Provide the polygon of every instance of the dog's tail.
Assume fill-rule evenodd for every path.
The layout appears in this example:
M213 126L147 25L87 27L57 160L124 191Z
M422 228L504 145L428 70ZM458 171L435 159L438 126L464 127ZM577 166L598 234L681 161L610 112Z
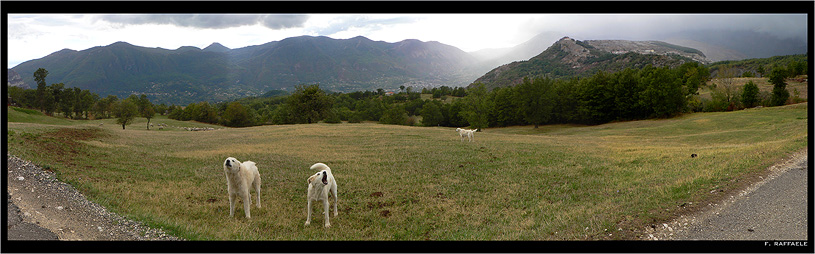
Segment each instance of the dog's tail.
M326 170L326 171L331 172L330 168L325 164L323 163L317 163L313 165L309 168L313 171L317 171Z

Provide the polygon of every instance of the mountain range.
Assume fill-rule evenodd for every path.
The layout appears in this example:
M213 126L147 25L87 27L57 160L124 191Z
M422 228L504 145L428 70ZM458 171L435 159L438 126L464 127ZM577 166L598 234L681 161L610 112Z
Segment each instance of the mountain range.
M215 43L203 49L192 47L181 47L175 50L142 47L120 42L79 51L64 49L42 58L25 62L11 69L22 77L23 83L33 84L33 72L44 67L49 73L45 80L49 83L63 83L68 87L79 87L101 94L110 94L125 97L133 93L144 93L156 100L180 104L203 100L219 101L260 94L270 90L293 90L294 85L319 83L323 89L334 91L374 90L378 88L393 88L401 86L461 86L476 78L477 74L465 71L466 66L476 61L473 56L454 47L436 42L423 42L416 40L406 40L394 43L370 40L362 36L349 39L334 39L326 37L300 36L249 47L230 49Z
M706 43L700 36L678 37L672 39L676 44L657 41L593 40L562 40L563 36L551 32L539 34L528 41L511 48L483 50L469 53L452 46L433 41L426 42L410 39L393 43L371 40L361 36L348 39L334 39L327 37L299 36L257 45L233 49L214 43L202 49L189 46L181 47L175 50L143 47L120 42L79 51L64 49L42 58L24 62L10 69L7 76L9 85L33 87L33 72L44 67L49 73L46 79L48 83L63 83L68 87L79 87L105 96L109 94L125 97L131 94L147 94L153 102L183 105L200 101L223 101L243 97L260 95L271 90L291 91L295 85L317 83L325 90L343 92L383 89L395 92L399 86L419 88L441 86L465 86L474 82L495 83L488 86L511 85L518 82L519 77L508 76L506 70L517 66L536 69L526 75L537 75L543 73L556 76L569 76L594 71L601 65L609 70L636 65L633 60L658 64L675 64L685 61L712 62L710 56L729 58L748 58L761 50L746 51L733 49L727 45ZM559 42L573 42L565 47L571 51L545 53ZM775 43L786 43L785 51L799 51L793 42L775 40ZM771 47L766 43L752 43L764 48ZM534 66L533 62L538 64L546 62L546 66ZM612 62L629 62L628 66ZM717 52L730 52L725 57ZM578 57L568 58L574 52Z

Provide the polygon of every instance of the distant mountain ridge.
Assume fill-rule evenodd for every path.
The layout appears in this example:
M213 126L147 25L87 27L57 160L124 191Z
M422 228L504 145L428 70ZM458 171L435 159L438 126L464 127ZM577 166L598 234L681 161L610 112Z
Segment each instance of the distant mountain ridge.
M406 40L394 43L371 40L361 36L349 39L334 39L326 37L300 36L249 47L230 49L218 43L214 43L203 49L187 46L173 50L135 46L125 42L120 42L79 51L66 49L51 54L43 58L25 62L11 69L20 75L25 83L33 83L33 73L38 68L44 68L50 72L46 79L48 83L64 83L69 87L78 87L102 94L113 94L123 98L132 93L145 94L158 101L182 104L203 100L218 101L262 94L268 90L289 89L298 84L320 84L323 89L335 91L374 90L378 88L397 88L401 85L410 86L462 86L478 76L474 73L466 73L465 68L475 62L473 57L457 48L437 42L424 42L417 40Z
M695 61L702 63L708 62L702 52L694 49L670 44L658 41L593 40L581 41L567 37L563 37L540 54L528 60L515 62L500 66L488 72L474 81L470 86L482 82L489 90L498 87L513 86L522 82L525 77L533 78L541 76L554 78L590 76L600 70L613 72L628 68L641 68L647 65L651 65L656 67L667 66L676 67L686 62Z

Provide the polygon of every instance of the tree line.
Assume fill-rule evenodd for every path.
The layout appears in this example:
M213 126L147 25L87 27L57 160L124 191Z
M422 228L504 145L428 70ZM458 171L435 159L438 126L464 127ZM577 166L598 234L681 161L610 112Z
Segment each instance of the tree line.
M149 122L157 111L166 110L167 106L163 104L157 106L152 104L144 93L140 96L131 95L123 100L112 94L102 99L98 94L76 87L68 88L62 83L47 85L46 80L48 72L45 68L39 68L33 75L37 85L37 89L26 89L19 87L8 87L10 102L22 107L37 109L50 116L61 115L66 118L77 119L99 119L116 118L118 124L122 125L123 129L132 122L135 117L145 117L148 121L147 129L149 129Z
M640 69L627 68L613 73L601 71L584 78L554 79L544 77L526 78L518 85L489 90L482 84L475 84L469 88L444 86L413 91L411 87L400 87L400 92L391 95L382 89L344 93L328 93L317 84L296 86L292 94L270 93L270 97L253 97L218 103L201 102L180 106L153 105L144 95L134 95L122 100L113 95L103 98L86 90L65 87L61 84L44 85L45 70L35 72L38 90L10 89L10 97L24 106L39 109L49 115L59 109L66 118L89 119L89 113L96 119L115 117L123 127L137 115L149 119L155 114L167 114L168 118L185 121L191 120L233 127L243 127L270 124L304 124L320 122L330 123L374 121L386 124L480 128L522 125L535 125L569 123L594 125L615 121L666 118L689 112L732 110L757 106L775 106L797 101L791 99L784 80L797 71L774 65L768 77L774 88L771 93L761 92L751 81L742 87L736 87L721 78L711 86L711 99L699 97L699 90L711 78L710 70L704 65L694 62L688 62L675 68L646 66ZM719 69L720 76L725 72Z

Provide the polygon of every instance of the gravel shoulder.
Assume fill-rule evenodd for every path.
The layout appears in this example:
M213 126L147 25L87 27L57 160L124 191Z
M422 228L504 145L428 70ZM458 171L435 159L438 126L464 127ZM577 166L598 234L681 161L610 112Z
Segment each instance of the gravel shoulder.
M761 176L761 180L736 193L731 194L721 202L708 204L707 207L691 214L681 216L675 220L646 228L643 240L802 240L807 241L808 217L808 149L794 154L787 159L774 165L769 168L769 174Z
M141 223L126 219L121 216L107 210L100 205L89 201L73 187L56 179L54 173L7 153L7 158L8 240L72 240L97 241L184 240L177 237L168 235L163 230L147 227Z

